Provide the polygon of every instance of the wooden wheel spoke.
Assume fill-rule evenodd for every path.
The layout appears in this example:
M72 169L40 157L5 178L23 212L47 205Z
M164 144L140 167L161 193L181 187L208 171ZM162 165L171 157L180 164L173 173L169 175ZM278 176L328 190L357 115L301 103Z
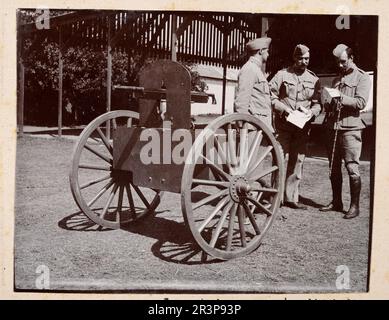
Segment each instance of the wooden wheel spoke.
M238 216L239 228L241 236L241 239L242 247L246 247L247 245L246 240L246 236L244 222L244 213L240 204L238 207L238 213L237 211Z
M92 137L87 138L90 139L95 142L96 142L94 145L97 145L95 144L100 145L101 145L101 140L100 140L95 137L94 137L90 136ZM86 145L88 142L87 140ZM93 142L92 144L93 146Z
M222 214L219 220L215 230L213 234L210 242L210 246L214 248L216 243L219 236L224 223L229 212L229 211L233 205L234 204L230 202L223 210Z
M262 140L263 134L262 136L262 131L258 131L256 134L254 139L251 145L247 161L246 160L243 172L247 171L250 166L251 163L258 146L259 146Z
M253 172L250 176L249 174L250 179L255 180L255 181L269 174L278 170L278 166L272 166L272 167L268 169L254 175L253 174L252 176Z
M267 216L271 216L272 214L272 212L261 204L261 203L250 197L248 197L247 200L248 200L252 203L258 208L262 210Z
M112 163L112 158L106 156L90 146L89 145L85 144L85 148L94 154L110 164Z
M134 218L132 219L136 219L136 210L133 199L130 185L125 185L125 187L128 199L130 210L131 216Z
M209 180L197 179L193 179L192 182L193 184L200 185L214 186L219 187L228 188L230 185L230 183L225 181L217 181Z
M227 159L226 153L225 153L223 148L220 143L216 135L215 134L214 141L214 145L217 151L220 156L223 165L224 164L228 164Z
M110 153L112 156L113 154L113 148L111 144L107 138L98 126L96 129L96 130L98 133L104 144Z
M123 185L120 185L119 194L118 202L117 206L117 211L116 222L120 222L120 221L122 210L123 199L124 187Z
M234 133L237 131L233 130L231 124L229 124L228 127L228 133L227 131L228 139L228 150L227 155L228 153L228 163L229 163L231 167L236 167L238 162L237 160L236 153L236 138Z
M262 197L263 193L264 192L258 192L256 197L256 201L259 202ZM250 202L249 205L249 207L252 213L253 213L255 209L255 205L254 204ZM254 189L253 191L255 191Z
M271 151L273 148L273 146L268 146L265 150L264 152L258 159L253 166L249 166L248 171L249 171L248 175L252 174L255 170L262 162Z
M232 209L230 213L230 218L228 228L227 241L226 250L229 251L231 250L233 234L235 218L238 204L236 203L234 203Z
M143 194L139 188L139 187L136 186L132 184L132 186L142 201L148 210L151 206L150 205L146 198L145 198Z
M101 178L91 181L88 182L80 186L80 190L84 189L85 188L96 184L103 181L107 180L111 178L111 174L107 175Z
M80 163L79 168L85 169L96 170L111 171L111 167L102 166L90 164L81 164Z
M209 196L193 204L192 209L193 210L195 210L200 207L207 204L216 199L220 197L228 194L229 193L229 189L225 189L225 190L220 191L217 193Z
M118 184L115 184L106 203L101 215L101 218L104 219L109 209L109 207L111 204L116 193L118 188Z
M111 179L109 183L104 186L98 193L87 205L89 207L90 207L105 193L114 183L115 182Z
M209 216L206 218L198 229L199 233L201 233L208 224L216 215L221 209L225 206L229 199L230 198L226 197L222 199Z
M225 176L221 175L220 172L221 171L216 171L215 168L210 166L210 169L214 176L215 180L215 181L226 182L225 180ZM225 172L223 168L217 164L213 164L217 167L222 171ZM231 172L230 168L229 171L230 172ZM224 181L221 181L222 180Z
M225 172L220 168L213 163L213 162L203 155L200 155L200 156L204 161L205 159L206 164L216 171L227 181L231 180L230 179L230 175Z
M243 125L242 129L240 131L240 141L239 160L239 171L241 172L245 169L245 165L247 161L248 153L248 132L247 123L246 121Z
M261 197L262 199L263 193L264 192L258 192L258 194L256 198L257 201L260 201Z
M244 202L243 205L244 208L247 216L249 219L257 235L259 235L261 232L257 224L252 212L251 211L246 202Z
M114 130L117 130L117 123L115 118L113 119L112 120L112 125Z

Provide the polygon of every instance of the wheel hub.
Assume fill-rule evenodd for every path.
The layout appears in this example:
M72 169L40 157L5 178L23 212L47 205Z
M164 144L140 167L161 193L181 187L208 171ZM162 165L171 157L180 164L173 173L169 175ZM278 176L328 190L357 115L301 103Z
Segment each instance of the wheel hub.
M247 197L251 190L251 186L248 179L246 177L242 176L234 176L232 180L231 179L230 190L230 195L233 200L233 201L238 202Z

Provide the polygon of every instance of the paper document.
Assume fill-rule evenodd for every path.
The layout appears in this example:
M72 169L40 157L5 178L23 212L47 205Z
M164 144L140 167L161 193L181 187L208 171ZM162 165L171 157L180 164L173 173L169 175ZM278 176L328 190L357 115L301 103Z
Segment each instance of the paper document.
M322 104L329 103L331 103L332 99L341 97L340 96L340 93L338 89L333 88L323 87L321 94L321 100Z
M295 110L289 114L287 118L287 121L293 124L302 129L309 120L311 119L312 115L307 115L301 111Z

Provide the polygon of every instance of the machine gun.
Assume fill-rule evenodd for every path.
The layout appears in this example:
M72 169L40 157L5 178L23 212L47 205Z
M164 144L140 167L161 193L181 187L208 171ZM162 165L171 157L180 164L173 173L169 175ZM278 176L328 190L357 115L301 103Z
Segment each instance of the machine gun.
M118 91L123 90L128 93L131 98L140 99L138 98L149 99L161 99L166 100L166 88L156 89L145 89L144 87L132 86L114 85L113 89ZM207 103L210 97L212 98L212 104L216 104L216 99L214 94L210 94L203 92L191 91L191 101L198 103Z

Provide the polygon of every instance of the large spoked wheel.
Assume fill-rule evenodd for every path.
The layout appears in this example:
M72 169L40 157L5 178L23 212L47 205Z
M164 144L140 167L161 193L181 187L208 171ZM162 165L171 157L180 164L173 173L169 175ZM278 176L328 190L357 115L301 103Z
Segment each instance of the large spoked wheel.
M114 132L118 127L125 126L129 127L137 124L139 117L139 113L123 110L119 110L106 113L93 120L82 132L73 152L71 169L69 177L72 194L81 211L90 219L97 224L107 228L116 229L124 225L135 221L149 214L153 213L160 202L161 193L157 191L138 187L133 184L131 172L117 170L113 169L113 145L107 134L106 127L110 128L108 132L113 136Z
M283 158L281 148L271 132L264 123L251 115L237 114L232 114L217 118L206 127L196 139L187 157L184 169L181 190L182 208L186 224L188 225L195 240L206 253L214 257L225 260L243 256L251 252L257 248L274 220L280 205L283 193Z

